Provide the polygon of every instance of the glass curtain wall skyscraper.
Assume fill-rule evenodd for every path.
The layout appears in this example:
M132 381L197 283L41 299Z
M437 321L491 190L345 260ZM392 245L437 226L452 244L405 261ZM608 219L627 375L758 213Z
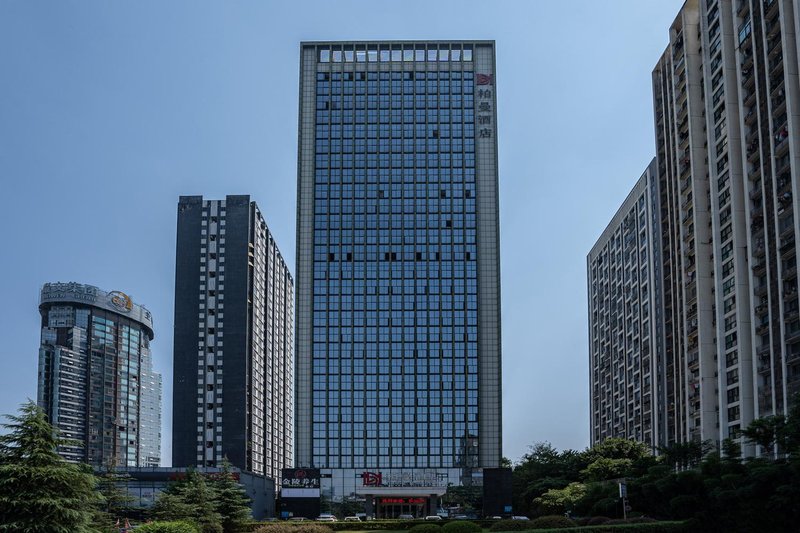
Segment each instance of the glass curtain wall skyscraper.
M119 291L106 292L94 286L75 283L47 283L42 287L39 307L42 321L38 379L38 403L63 437L77 441L80 445L59 447L59 454L70 462L84 462L96 467L114 465L123 467L160 466L160 440L161 376L153 371L150 344L154 337L152 316L148 310L132 301L128 295Z
M501 458L500 307L498 198L494 42L394 42L304 43L301 47L299 176L298 180L296 465L332 469L333 498L392 484L401 495L404 486L431 487L450 482L469 483L474 468L498 466Z

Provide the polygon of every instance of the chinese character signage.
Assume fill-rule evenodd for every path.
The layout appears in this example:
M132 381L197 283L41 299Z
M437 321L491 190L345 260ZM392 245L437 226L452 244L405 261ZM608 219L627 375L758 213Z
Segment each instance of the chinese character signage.
M447 486L447 474L443 474L438 473L434 470L419 470L411 471L406 470L402 471L377 472L367 471L362 472L359 476L364 487L440 487Z
M485 138L489 139L493 137L494 129L492 113L493 107L493 94L492 90L493 82L493 76L489 74L484 74L478 73L476 76L476 84L478 87L476 93L477 98L476 103L476 110L477 134L479 138Z
M282 469L281 488L286 489L296 488L303 489L320 489L320 473L319 469L303 468L296 468L292 469Z

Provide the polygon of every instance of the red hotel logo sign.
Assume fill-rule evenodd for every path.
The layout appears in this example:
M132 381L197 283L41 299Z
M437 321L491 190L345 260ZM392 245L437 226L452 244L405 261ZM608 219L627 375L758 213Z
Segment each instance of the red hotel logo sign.
M382 486L382 473L368 472L365 471L361 473L362 483L363 486Z

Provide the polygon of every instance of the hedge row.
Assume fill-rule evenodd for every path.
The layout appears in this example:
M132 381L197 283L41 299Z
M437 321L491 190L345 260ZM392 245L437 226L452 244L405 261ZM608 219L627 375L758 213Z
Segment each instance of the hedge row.
M488 529L498 520L448 520L426 521L420 519L416 520L375 520L356 522L346 522L342 521L334 522L326 522L325 525L329 527L334 531L370 531L393 530L408 530L421 524L435 525L437 527L443 527L449 523L463 523L467 522L476 524L483 529Z
M413 530L408 533L435 533L441 529L441 533L479 533L480 529L487 529L498 532L511 531L515 532L524 531L573 533L686 533L694 530L688 522L649 522L633 523L643 519L617 520L611 520L601 525L578 526L576 522L560 516L545 516L530 521L512 520L478 520L472 521L462 520L425 521L418 520L412 521L377 520L357 522L329 522L321 523L312 521L298 522L285 521L268 523L253 523L246 530L261 533L324 533L330 531L370 531L393 530ZM595 524L604 520L586 521Z
M137 533L199 533L201 529L193 523L185 521L158 521L142 525L136 529Z
M594 526L574 527L551 529L542 529L528 530L538 533L642 533L689 533L697 531L692 525L686 522L656 522L652 523L643 523L606 525Z

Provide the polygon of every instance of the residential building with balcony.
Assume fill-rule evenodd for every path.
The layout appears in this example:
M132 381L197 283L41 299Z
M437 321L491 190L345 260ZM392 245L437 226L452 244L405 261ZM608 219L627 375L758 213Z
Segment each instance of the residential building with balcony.
M791 397L800 390L800 319L798 315L797 269L798 205L798 173L800 169L800 89L798 83L798 40L796 35L800 5L796 0L737 1L734 19L737 85L739 92L741 140L739 147L743 160L742 183L746 195L743 215L747 223L746 248L750 265L749 289L752 311L750 332L752 337L752 402L749 407L755 417L786 413Z
M660 213L657 208L656 162L654 158L587 256L590 352L591 443L596 444L610 437L630 438L646 443L654 449L665 443L664 365L661 339L659 299L661 281L658 226Z
M726 438L737 439L754 418L787 412L792 395L800 391L800 332L796 242L800 228L797 217L800 92L796 30L800 15L800 2L787 0L687 0L669 30L669 45L652 72L655 122L658 230L660 244L656 261L663 270L660 309L664 364L665 442L708 441L718 445ZM761 452L741 439L745 456Z
M656 148L661 263L663 268L663 312L666 416L666 442L717 439L716 355L713 308L714 296L711 256L712 250L705 126L700 21L697 0L688 0L669 29L669 44L653 71Z

